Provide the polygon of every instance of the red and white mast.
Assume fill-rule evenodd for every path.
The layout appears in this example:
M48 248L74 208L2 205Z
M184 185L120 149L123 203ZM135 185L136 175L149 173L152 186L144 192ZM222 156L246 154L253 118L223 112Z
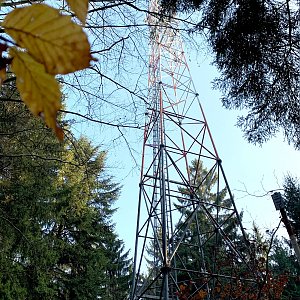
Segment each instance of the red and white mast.
M159 6L157 0L153 0L150 5L150 11L148 17L148 22L150 33L150 43L148 101L142 155L142 159L134 263L134 276L130 300L141 299L179 299L180 286L186 284L192 284L194 292L206 292L206 299L211 299L210 295L220 274L216 264L213 269L207 270L205 260L207 241L222 239L229 251L235 255L237 261L247 264L244 258L238 251L226 232L225 228L233 219L237 220L240 234L246 238L214 143L197 93L194 86L185 56L176 18L172 16L162 16L159 12ZM201 259L199 270L190 269L181 259L180 255L185 247L191 247L198 252ZM203 185L196 183L189 167L192 161L200 162L208 171L207 178L203 178ZM231 205L227 207L218 206L218 199L213 203L207 198L213 193L218 197L225 189ZM201 232L198 218L198 211L202 211L210 224L209 228L212 232ZM178 210L179 203L178 199L183 198L182 190L189 194L190 198L187 202L188 215L183 213L184 209ZM198 236L196 244L188 245L186 237L194 225L199 226L196 230ZM215 185L206 191L211 178L217 178ZM215 254L215 260L218 250L214 248ZM219 216L229 216L224 219Z

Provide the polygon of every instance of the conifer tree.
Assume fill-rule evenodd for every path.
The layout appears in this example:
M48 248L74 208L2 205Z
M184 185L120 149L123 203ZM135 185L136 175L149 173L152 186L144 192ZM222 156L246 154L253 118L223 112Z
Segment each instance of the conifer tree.
M275 274L286 274L288 277L288 281L284 290L282 297L282 299L295 299L300 297L300 267L299 262L296 257L294 253L288 240L284 239L279 240L277 239L274 244L273 250L271 258L272 264L272 269ZM292 224L293 228L298 240L300 246L300 185L298 179L289 175L284 178L284 198L283 196L286 211L289 219Z
M216 228L205 211L200 207L189 227L182 242L183 246L178 248L178 257L177 264L191 270L216 272L216 270L222 262L222 253L224 249L221 235L217 233ZM195 208L195 204L191 197L196 197L197 202L202 202L205 207L212 216L218 219L219 224L224 223L224 232L233 238L237 222L235 218L229 218L228 212L221 211L219 207L227 208L231 208L231 202L227 197L227 192L226 187L217 194L212 191L217 182L217 178L216 174L210 174L208 170L204 167L202 161L198 160L193 160L190 165L191 183L195 191L195 195L193 195L186 189L180 189L182 197L178 199L178 209L184 214L183 223L190 218ZM191 245L199 245L202 244L201 251L197 248ZM181 228L180 222L177 228Z
M125 300L128 295L129 285L132 278L132 272L131 268L133 263L129 257L129 251L125 252L123 242L115 237L113 237L111 241L108 241L106 249L107 249L107 255L109 258L110 263L108 265L105 272L105 275L107 279L107 284L104 289L104 294L103 298L109 300L120 299L120 300L124 299Z
M105 161L106 153L93 146L86 138L75 139L70 136L61 144L50 130L46 128L39 119L33 118L21 102L13 84L1 90L0 105L0 246L0 299L96 299L101 296L104 300L108 292L103 288L111 285L110 278L107 274L117 259L110 253L113 248L119 257L118 270L114 277L114 284L119 287L118 294L126 295L128 287L124 283L128 277L128 253L123 253L123 243L117 238L111 218L114 211L112 205L117 199L120 188L105 172Z
M297 179L290 176L285 177L284 188L284 196L285 208L289 217L293 224L294 230L296 234L299 241L300 241L300 184L298 180Z
M272 253L270 257L271 269L274 275L281 276L287 276L287 281L284 288L283 293L281 297L282 300L292 299L296 299L300 297L300 269L299 264L293 252L288 243L286 239L276 239L272 247Z
M221 235L217 233L215 226L211 221L205 210L200 206L197 210L195 215L193 215L199 202L203 204L207 210L212 216L216 217L223 226L225 233L232 238L238 238L235 231L237 224L236 219L226 212L226 209L221 210L220 207L231 209L231 202L227 197L227 192L226 187L217 194L214 192L214 188L217 183L217 175L209 172L203 165L202 161L198 160L193 160L190 166L190 184L194 189L193 194L189 189L181 188L179 191L181 195L178 199L177 208L183 216L177 226L179 232L175 235L180 237L184 234L175 256L176 262L176 268L178 269L177 278L177 282L190 282L192 277L186 272L181 272L180 269L189 270L191 274L199 272L207 273L205 272L218 273L222 267L222 274L226 274L226 263L230 263L227 259L227 249ZM153 241L147 249L147 253L149 257L147 260L149 271L156 268L159 270L161 266L156 265L157 257L159 254L158 248ZM190 223L186 230L186 222Z
M225 107L231 109L244 109L243 116L238 118L238 124L243 130L248 141L255 143L262 143L274 136L279 132L283 131L287 141L300 149L300 129L299 125L300 105L298 100L300 87L299 48L299 19L300 5L299 1L271 0L187 0L162 0L161 4L165 13L184 12L198 12L197 22L191 32L201 32L206 38L210 48L213 61L220 72L220 77L215 81L215 85L220 88L223 93L222 102Z

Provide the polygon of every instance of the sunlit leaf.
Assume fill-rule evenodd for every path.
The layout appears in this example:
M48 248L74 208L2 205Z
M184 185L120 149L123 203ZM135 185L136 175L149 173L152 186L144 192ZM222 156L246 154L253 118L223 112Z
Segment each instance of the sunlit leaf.
M31 111L33 114L42 116L44 119L46 124L55 131L56 135L61 139L63 138L63 130L57 125L56 118L57 112L60 108L60 102L61 96L59 86L54 76L46 73L43 65L37 62L26 52L22 52L12 47L9 52L13 59L11 67L16 76L16 84L20 94L21 98Z
M0 87L3 83L3 82L6 78L6 70L7 64L11 63L10 62L10 60L4 57L3 56L3 52L6 51L7 51L7 45L0 43Z
M6 74L7 76L6 72L6 68L1 68L0 71L0 86L1 86L6 78Z
M58 10L43 4L32 4L32 6L15 9L7 15L2 24L5 30L16 42L21 47L26 48L29 54L36 60L44 65L47 72L51 74L65 74L83 69L89 66L91 58L90 51L90 46L86 35L80 26L72 21L70 16L62 16Z
M88 9L88 0L67 0L67 2L69 5L71 9L82 23L85 24L86 20L87 13Z
M205 298L207 294L207 292L201 289L197 294L196 299L199 300L205 299Z

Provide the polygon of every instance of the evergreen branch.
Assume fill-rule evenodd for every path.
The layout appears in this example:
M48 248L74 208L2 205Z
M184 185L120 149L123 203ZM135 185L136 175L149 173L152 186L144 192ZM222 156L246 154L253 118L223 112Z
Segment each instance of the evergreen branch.
M22 231L16 226L7 218L2 215L0 215L0 219L1 218L10 224L15 230L19 232L24 239L30 244L31 244L31 243ZM2 208L1 210L3 211Z
M187 20L190 18L188 17L185 19L180 18L172 16L168 15L170 14L165 14L161 12L154 12L144 9L142 9L136 6L131 2L127 2L123 4L125 4L130 7L136 10L137 11L145 13L156 17L161 19L168 18L172 20L173 21L178 21L194 26L198 25L197 24Z
M0 158L17 158L28 157L32 157L47 161L54 161L59 162L65 164L67 164L77 167L83 166L82 165L76 164L69 161L67 161L57 158L44 157L40 155L32 154L1 154L0 152Z

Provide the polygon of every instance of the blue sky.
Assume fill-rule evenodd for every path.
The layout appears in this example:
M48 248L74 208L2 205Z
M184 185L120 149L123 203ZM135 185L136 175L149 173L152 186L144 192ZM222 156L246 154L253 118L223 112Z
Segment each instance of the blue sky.
M273 139L260 147L249 144L243 137L241 130L235 126L237 116L243 112L225 110L222 106L220 101L221 95L219 91L213 90L211 82L218 74L214 67L210 66L210 54L203 43L202 52L194 53L189 49L186 54L194 83L200 99L220 157L221 157L228 182L235 197L236 204L239 211L244 210L244 227L250 229L253 221L263 230L276 227L279 220L279 213L275 211L271 198L267 191L282 188L283 176L289 173L300 178L300 151L296 151L284 141L282 136ZM76 135L85 134L92 140L95 145L100 145L100 149L108 151L107 167L107 173L113 176L115 181L123 185L120 197L116 204L118 210L113 218L116 225L116 231L124 241L127 249L134 248L140 173L139 168L141 161L142 142L143 130L128 129L106 126L80 120L74 128ZM116 124L138 124L143 125L144 113L143 103L140 99L132 98L116 85L101 78L101 82L92 71L89 76L78 77L85 88L93 94L86 99L84 94L74 92L68 95L69 99L70 109L83 114L87 113L95 118ZM137 77L142 83L147 84L147 53L148 43L147 36L142 31L140 37L145 39L140 41L138 50L143 54L135 61L131 61L135 56L129 56L129 60L125 66L121 65L121 73L114 67L108 58L109 63L99 58L101 70L105 75L111 75L123 80L126 87L135 90ZM141 94L146 94L146 89L136 89ZM145 19L144 15L140 15L142 23ZM102 91L104 97L101 99Z
M209 125L231 189L234 195L238 211L244 210L243 226L248 229L252 229L252 223L255 222L262 231L276 227L279 221L279 214L274 208L269 191L282 188L283 179L285 175L289 173L300 178L300 152L295 150L285 142L283 137L279 136L260 146L251 145L244 139L241 130L235 126L237 116L243 112L226 110L221 106L220 92L212 89L211 81L217 76L216 70L210 65L208 60L202 59L201 63L190 65L193 80L200 97L206 116ZM127 249L131 249L133 255L138 200L139 168L135 166L135 162L127 151L125 143L120 143L116 148L109 151L108 165L113 166L110 173L123 185L121 196L117 204L118 210L114 217L118 234L124 240ZM140 163L142 145L141 132L133 130L129 134L127 140L136 151L133 153L138 164ZM286 231L282 229L278 232L282 234Z

